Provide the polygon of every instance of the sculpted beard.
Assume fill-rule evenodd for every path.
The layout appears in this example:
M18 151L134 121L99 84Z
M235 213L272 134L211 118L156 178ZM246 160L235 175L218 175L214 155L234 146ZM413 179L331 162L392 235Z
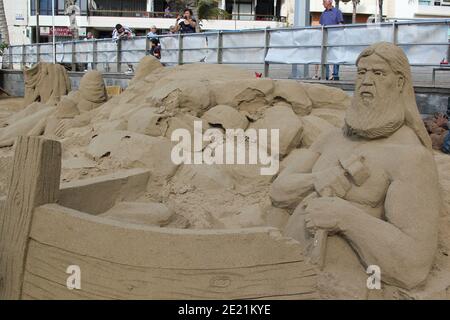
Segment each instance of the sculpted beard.
M405 119L404 108L399 103L399 96L398 92L394 92L388 93L382 97L378 97L375 95L371 98L365 98L359 93L355 93L351 105L346 113L345 120L346 125L345 132L348 135L357 135L366 138L371 139L387 137L399 129L404 123Z

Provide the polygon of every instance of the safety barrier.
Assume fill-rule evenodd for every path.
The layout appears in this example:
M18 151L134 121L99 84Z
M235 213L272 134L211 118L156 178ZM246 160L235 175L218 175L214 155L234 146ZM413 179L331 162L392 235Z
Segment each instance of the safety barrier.
M264 64L264 74L268 75L270 64L321 65L322 77L325 78L325 66L330 64L353 65L362 49L376 42L386 41L395 43L404 49L412 66L439 66L443 60L449 60L449 31L450 19L435 19L431 20L399 21L377 24L362 24L331 26L317 26L298 28L257 29L253 30L208 32L191 34L160 35L162 62L168 65L194 63L199 62L225 64ZM21 69L39 61L52 62L55 57L56 62L71 65L74 71L80 64L83 68L91 68L109 72L123 72L123 65L136 65L139 60L150 52L150 41L145 37L136 37L131 39L114 42L110 39L59 42L54 45L50 43L16 46L9 47L5 52L3 58L3 66L12 69Z

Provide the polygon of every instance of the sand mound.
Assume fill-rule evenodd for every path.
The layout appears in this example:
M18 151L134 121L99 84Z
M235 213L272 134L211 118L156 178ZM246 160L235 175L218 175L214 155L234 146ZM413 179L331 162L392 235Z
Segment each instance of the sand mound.
M176 129L186 129L194 139L194 120L202 123L201 134L211 127L223 131L227 129L278 129L280 136L279 152L283 158L297 148L310 145L319 134L339 124L343 115L342 110L351 99L342 91L324 86L308 85L295 81L286 80L258 79L249 71L221 65L195 64L163 68L158 60L147 56L140 63L130 85L121 95L114 97L105 103L107 97L101 74L91 70L82 78L79 90L71 92L59 102L52 120L47 125L46 134L61 139L63 146L63 180L67 181L102 175L129 168L144 168L150 170L151 179L147 188L148 192L140 201L167 203L179 215L186 219L191 228L227 228L254 225L279 224L286 219L287 212L272 207L268 193L272 177L260 175L261 165L175 165L171 159L171 153L174 143L169 140ZM64 73L43 63L28 71L28 79L43 79L41 74L59 72L59 83L65 83ZM210 147L211 142L203 141L199 144L193 144L186 151L197 153ZM34 105L35 111L49 112L46 105ZM21 125L21 120L15 119L14 126ZM37 85L34 92L39 92L41 86ZM266 142L270 148L270 139Z
M130 84L131 85L136 82L140 80L141 80L154 71L159 68L163 67L159 60L153 56L149 55L142 58L136 70L136 72Z
M251 72L227 66L198 64L161 68L153 58L146 58L138 67L138 71L130 85L121 95L114 97L95 110L89 123L83 127L72 129L64 141L65 152L63 165L71 164L74 157L95 163L95 167L89 166L83 169L68 168L62 172L65 179L83 178L109 173L117 170L136 167L150 169L152 177L148 187L148 192L140 201L162 202L168 204L176 213L186 218L191 228L228 228L249 225L247 216L254 216L257 225L280 224L286 217L286 212L272 207L268 193L272 177L260 175L261 165L174 165L170 157L174 143L169 140L176 129L186 129L193 138L195 132L194 121L202 122L201 133L212 127L223 132L227 129L278 129L280 136L279 154L283 157L302 145L310 145L319 134L339 123L337 119L343 114L341 110L344 104L349 102L349 97L340 90L324 87L322 92L315 87L295 81L264 79L257 79ZM209 148L210 142L204 141L199 145L192 144L186 151L197 153ZM323 109L323 113L317 116L310 116L311 112ZM257 204L261 205L258 211L252 207ZM324 99L323 92L328 95L328 99ZM336 102L326 104L325 100ZM270 139L266 142L270 147Z

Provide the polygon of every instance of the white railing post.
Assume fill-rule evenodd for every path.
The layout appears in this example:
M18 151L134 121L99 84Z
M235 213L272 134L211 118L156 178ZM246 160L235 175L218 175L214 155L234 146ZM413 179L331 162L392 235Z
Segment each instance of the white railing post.
M92 57L92 69L95 70L97 69L97 58L98 60L97 53L98 48L97 44L97 40L95 39L93 40Z
M222 64L223 60L223 35L222 31L218 31L217 37L217 62L218 64Z
M122 61L121 53L122 41L120 38L117 40L116 55L116 68L118 73L122 72L121 71L121 59Z
M327 64L327 59L328 61L327 55L328 49L327 44L328 46L328 29L323 26L322 27L322 34L321 53L321 78L322 80L326 79L326 71L329 66Z
M71 69L72 71L76 71L76 58L75 54L76 50L76 45L75 41L72 41L71 44L72 48L71 57Z
M398 44L398 25L395 20L393 23L393 31L392 29L393 35L393 42L394 44Z
M25 69L26 57L26 45L22 45L22 53L21 66L21 70L24 70Z
M270 64L266 61L266 57L268 53L270 45L270 27L266 27L264 31L265 44L264 45L264 77L268 77L269 75L269 70Z
M180 33L178 36L178 65L182 65L183 63L183 35Z

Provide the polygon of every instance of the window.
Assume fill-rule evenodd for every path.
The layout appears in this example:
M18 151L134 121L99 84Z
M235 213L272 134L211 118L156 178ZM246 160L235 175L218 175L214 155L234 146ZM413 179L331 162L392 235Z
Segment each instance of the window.
M64 0L35 0L30 0L30 5L31 15L36 15L36 5L37 1L39 1L39 15L52 15L52 1L54 1L55 9L55 15L64 15L65 13ZM87 0L76 0L76 4L80 7L81 15L87 15Z
M126 11L131 12L129 11L141 12L146 11L147 7L147 1L145 0L123 1L125 0L94 0L97 5L97 10L116 11Z
M253 16L254 12L253 1L251 0L228 0L226 3L226 10L227 12L232 14L233 19L240 20L253 20L254 18Z

